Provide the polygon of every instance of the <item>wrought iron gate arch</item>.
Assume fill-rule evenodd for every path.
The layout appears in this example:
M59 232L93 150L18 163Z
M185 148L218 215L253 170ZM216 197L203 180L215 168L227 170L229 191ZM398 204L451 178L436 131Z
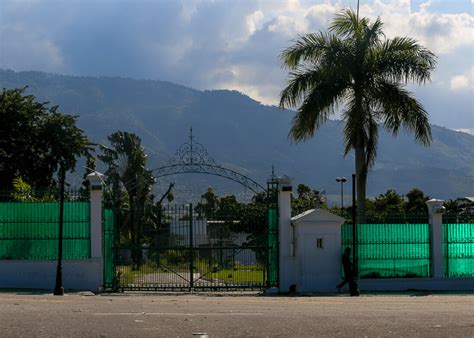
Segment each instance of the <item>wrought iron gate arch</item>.
M222 177L238 183L255 193L266 192L267 189L251 178L232 169L223 166L216 163L214 159L210 157L205 147L200 143L195 141L192 128L190 128L190 132L189 141L182 144L174 155L169 161L167 165L156 168L151 170L156 178L179 174L207 174Z
M180 164L176 165L170 165L157 168L152 170L154 173L155 178L157 178L179 174L204 174L222 177L233 181L240 184L255 193L266 192L266 189L261 185L252 179L240 173L228 168L217 165L205 164L195 165Z

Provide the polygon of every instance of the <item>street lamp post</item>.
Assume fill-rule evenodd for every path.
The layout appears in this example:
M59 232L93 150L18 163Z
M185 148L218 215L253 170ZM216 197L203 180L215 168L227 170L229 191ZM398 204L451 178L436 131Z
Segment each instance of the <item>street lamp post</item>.
M58 248L58 253L57 266L55 286L54 291L54 295L64 295L63 281L62 276L62 265L63 243L63 229L64 207L64 195L65 177L66 173L63 165L61 165L60 170L60 200L59 221L59 225Z
M343 184L348 181L347 180L345 177L338 177L337 176L336 181L341 183L341 206L342 216L344 215L343 198Z
M357 2L357 22L359 18L359 0Z

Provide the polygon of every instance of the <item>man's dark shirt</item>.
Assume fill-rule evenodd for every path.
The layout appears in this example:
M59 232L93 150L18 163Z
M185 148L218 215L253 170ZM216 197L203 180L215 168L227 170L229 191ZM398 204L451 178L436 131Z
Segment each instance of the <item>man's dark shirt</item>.
M342 263L344 271L345 278L353 276L352 275L352 264L350 258L350 254L346 253L344 253L342 257Z

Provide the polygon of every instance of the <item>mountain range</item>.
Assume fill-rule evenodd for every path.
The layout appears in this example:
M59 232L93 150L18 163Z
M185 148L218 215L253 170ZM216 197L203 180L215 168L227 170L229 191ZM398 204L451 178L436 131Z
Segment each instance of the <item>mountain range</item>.
M239 172L264 185L274 169L277 175L289 175L296 183L305 183L318 190L325 190L329 199L335 203L340 201L340 185L334 179L340 176L348 177L343 199L350 201L350 177L354 170L354 157L352 153L344 158L342 138L344 125L342 121L331 120L318 130L313 138L303 143L292 143L288 135L294 111L263 105L242 93L225 90L211 90L201 91L164 81L103 77L83 77L59 75L36 72L16 72L9 70L0 70L0 88L15 88L28 86L26 92L35 95L39 101L49 101L53 105L59 105L60 111L79 116L78 124L94 143L106 143L106 136L117 130L133 132L140 135L149 158L150 169L166 165L180 145L188 140L191 126L196 141L201 143L216 163ZM401 131L396 138L385 132L380 133L377 160L369 174L367 192L369 196L375 196L393 188L402 195L416 186L432 197L447 199L474 195L474 136L464 132L453 131L443 127L432 125L433 141L430 147L424 147L415 143L412 136ZM181 200L198 197L210 185L220 194L235 194L242 198L248 198L253 194L237 184L221 178L204 175L181 175L158 179L158 191L165 189L168 182L175 182L175 195ZM77 184L81 176L77 174L73 178Z

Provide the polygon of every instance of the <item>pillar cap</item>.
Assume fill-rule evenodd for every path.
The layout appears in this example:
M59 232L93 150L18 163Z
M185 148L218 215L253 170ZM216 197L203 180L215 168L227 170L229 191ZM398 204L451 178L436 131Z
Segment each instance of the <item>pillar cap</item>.
M430 207L431 206L437 206L441 205L446 201L439 199L431 199L427 201L426 200L426 204Z
M91 184L96 185L100 185L105 184L105 175L99 172L95 171L86 176L86 178Z
M443 205L445 201L440 199L431 199L425 202L428 208L428 211L430 215L435 214L441 214L445 213L446 209Z
M290 185L292 181L292 178L286 175L284 175L279 177L275 180L281 185Z

